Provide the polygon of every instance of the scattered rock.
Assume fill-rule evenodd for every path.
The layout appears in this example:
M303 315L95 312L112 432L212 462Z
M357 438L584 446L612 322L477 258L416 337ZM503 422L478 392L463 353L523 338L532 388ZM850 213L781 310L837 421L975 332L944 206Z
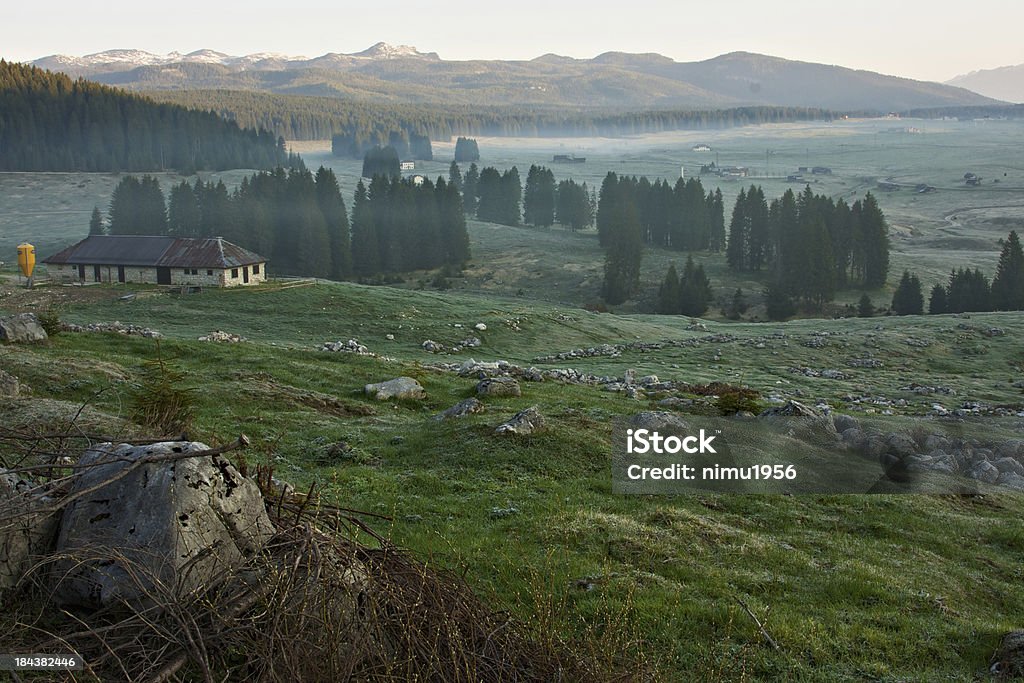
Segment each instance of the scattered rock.
M455 418L460 418L470 414L479 413L485 410L484 404L476 398L472 397L464 400L454 405L435 416L433 419L438 421Z
M487 330L487 326L485 323L479 322L475 324L474 328L479 331L485 331Z
M482 342L479 338L475 337L471 337L464 340L459 343L459 346L463 348L477 348L482 346Z
M1010 680L1016 677L1024 676L1024 630L1009 632L1003 637L999 649L992 655L990 672L1003 680Z
M10 344L43 342L47 340L48 336L34 313L22 313L12 316L0 317L0 340Z
M21 386L18 378L0 369L0 397L16 397L20 394Z
M429 353L442 353L444 350L444 346L437 342L428 339L423 342L421 346L423 350Z
M835 413L832 417L833 423L838 433L843 434L850 429L860 429L860 422L855 418L846 414Z
M62 324L62 330L75 333L94 333L113 332L129 336L139 336L147 338L162 338L163 336L159 331L149 328L132 324L125 324L118 321L108 322L90 323L84 326L68 323Z
M416 400L426 398L426 392L416 379L408 377L400 377L383 382L365 385L364 391L367 395L372 396L377 400Z
M998 469L1001 474L1012 473L1024 477L1024 464L1021 464L1017 459L1010 457L1005 457L994 461L992 464Z
M543 416L539 412L537 406L533 406L517 413L510 419L496 428L495 432L499 434L528 435L543 428L545 423Z
M477 395L483 397L505 397L510 396L517 397L522 395L521 388L517 380L511 377L495 377L481 380L476 387Z
M645 411L632 416L627 424L634 429L646 429L650 431L655 431L678 434L690 431L689 424L677 415L666 411Z
M54 566L54 596L58 603L96 609L124 602L147 605L147 592L175 592L167 598L210 589L228 569L239 566L260 550L275 532L265 511L262 494L254 481L244 478L223 456L197 457L148 463L113 481L108 480L131 467L140 458L209 450L205 444L194 442L165 442L143 446L101 444L85 452L78 465L90 465L75 479L70 495L99 486L93 493L72 502L64 509L55 553L62 557Z
M198 338L199 341L215 342L222 343L238 343L247 341L247 339L237 334L233 334L218 330L215 330L209 334Z
M515 515L519 513L519 509L513 506L510 506L505 508L495 507L490 510L490 517L493 519L499 519Z
M1016 473L1001 473L996 482L999 485L1018 491L1024 492L1024 477Z
M366 346L361 344L357 339L350 339L345 342L340 341L330 342L325 342L321 347L322 351L350 353L358 355L366 355L370 356L374 355Z

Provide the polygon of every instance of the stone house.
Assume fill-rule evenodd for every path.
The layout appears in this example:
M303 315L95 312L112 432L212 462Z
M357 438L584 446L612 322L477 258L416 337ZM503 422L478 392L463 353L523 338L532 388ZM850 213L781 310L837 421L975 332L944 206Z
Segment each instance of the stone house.
M60 282L110 282L225 287L257 284L266 280L266 258L220 238L182 238L163 236L111 235L92 235L78 243L43 260L51 279Z

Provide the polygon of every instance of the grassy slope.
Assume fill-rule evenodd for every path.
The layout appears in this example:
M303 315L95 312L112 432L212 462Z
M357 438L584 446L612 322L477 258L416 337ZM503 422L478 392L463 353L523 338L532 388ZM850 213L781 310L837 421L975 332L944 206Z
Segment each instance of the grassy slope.
M469 335L476 321L489 325L476 358L527 361L535 356L603 342L691 337L684 321L594 314L517 299L423 293L348 284L274 292L212 292L184 297L163 295L118 302L116 288L93 304L66 308L64 318L81 322L114 319L157 327L169 337L163 345L200 389L199 437L226 440L243 431L253 437L257 457L274 463L281 475L302 487L314 480L346 506L393 516L393 523L378 523L399 543L444 566L467 571L473 583L521 616L551 622L568 635L604 637L609 644L636 637L665 680L963 680L983 671L1000 633L1017 626L1024 599L1020 563L1024 537L1019 520L1022 498L1010 494L977 498L895 496L801 497L713 496L669 498L626 498L612 495L608 469L611 418L647 406L585 387L527 383L522 399L491 399L487 413L444 425L427 418L472 392L473 380L426 371L414 362L439 360L418 349L427 337L448 344ZM830 349L809 349L798 342L824 323L719 326L741 337L782 331L791 336L785 352L726 343L721 363L710 360L714 346L558 364L618 374L627 366L677 379L739 379L766 391L778 386L836 400L852 388L894 396L906 377L969 387L959 395L1021 400L1005 380L1020 373L1020 316L992 315L961 321L950 318L837 322ZM32 386L37 396L92 402L123 415L129 387L110 378L134 375L155 347L152 339L64 334L39 349L0 347L0 363ZM874 339L887 368L861 371L848 383L800 377L779 369L784 365L836 365ZM376 404L361 396L361 385L400 374L418 376L430 395L423 404ZM537 403L552 427L533 438L503 440L492 435L493 426L517 409ZM1005 327L1008 336L970 340L989 349L983 357L959 355L955 339L939 331L961 322ZM346 405L373 407L374 416L346 416L307 407L283 386L335 395ZM375 350L401 359L394 362L313 351L318 342L354 336ZM771 651L736 601L738 597L763 618L782 650ZM228 346L193 341L217 328L243 334L254 342ZM905 346L906 334L943 340L925 349ZM328 447L342 439L354 448L347 456L329 456ZM519 318L518 332L504 322Z

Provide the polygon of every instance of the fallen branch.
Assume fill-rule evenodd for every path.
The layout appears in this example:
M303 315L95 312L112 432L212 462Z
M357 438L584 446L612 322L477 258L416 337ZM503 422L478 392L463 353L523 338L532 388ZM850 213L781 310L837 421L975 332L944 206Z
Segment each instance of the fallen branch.
M762 634L771 646L776 650L781 650L781 648L768 632L760 620L744 602L738 597L734 598L756 624Z

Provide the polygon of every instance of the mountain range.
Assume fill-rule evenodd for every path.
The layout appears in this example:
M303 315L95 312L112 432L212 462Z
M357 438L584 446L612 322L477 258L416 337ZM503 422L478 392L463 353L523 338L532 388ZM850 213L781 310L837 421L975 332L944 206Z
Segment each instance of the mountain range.
M350 54L330 53L315 58L293 57L270 52L235 57L211 50L157 55L139 50L112 50L80 57L54 55L33 61L33 65L104 83L141 91L219 89L336 97L353 100L431 104L633 109L648 108L719 108L762 105L823 108L841 111L900 111L915 108L997 104L998 100L952 85L920 81L830 65L796 61L739 51L699 62L678 62L658 54L605 53L588 60L549 54L526 61L475 60L453 61L409 47L378 43L364 51Z
M993 98L1015 103L1024 103L1024 64L1012 66L1006 66L994 69L980 70L961 75L947 81L949 85L966 88L973 91Z

